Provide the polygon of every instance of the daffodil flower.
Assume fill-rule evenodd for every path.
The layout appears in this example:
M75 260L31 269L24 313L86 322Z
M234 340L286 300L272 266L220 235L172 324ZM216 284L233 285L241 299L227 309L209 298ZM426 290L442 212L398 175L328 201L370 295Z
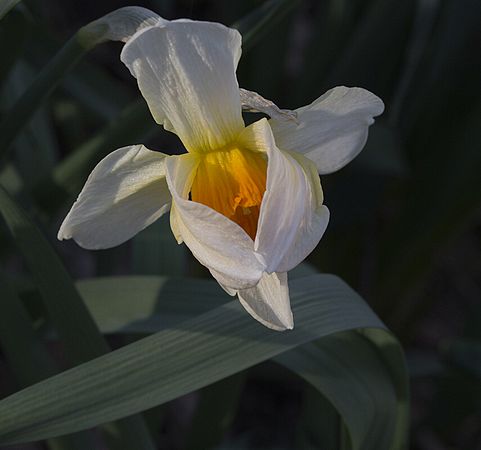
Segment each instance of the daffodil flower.
M185 154L172 156L148 149L140 144L121 148L108 155L94 169L59 230L58 239L73 239L81 246L88 249L107 248L121 244L169 211L172 230L179 244L183 242L230 295L237 295L244 308L256 319L267 327L277 330L293 329L286 273L299 264L316 247L328 224L329 212L325 206L319 176L341 168L356 156L365 144L368 128L383 109L383 101L364 89L340 87L332 89L309 105L290 112L283 111L257 94L239 89L235 71L241 54L241 35L235 30L217 23L183 20L169 21L156 17L125 40L120 58L135 78L156 122L179 137L187 150ZM246 127L242 115L242 107L265 112L272 117L262 119Z

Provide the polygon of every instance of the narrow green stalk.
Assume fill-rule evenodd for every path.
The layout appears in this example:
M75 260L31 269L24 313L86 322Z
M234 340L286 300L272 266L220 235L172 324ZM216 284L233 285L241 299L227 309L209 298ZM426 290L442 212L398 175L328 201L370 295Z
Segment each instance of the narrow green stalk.
M80 38L80 32L77 32L55 56L52 60L40 73L33 83L20 98L8 113L0 124L0 159L3 161L13 141L29 120L42 102L48 97L58 84L66 73L90 50L91 46L86 45L84 40Z

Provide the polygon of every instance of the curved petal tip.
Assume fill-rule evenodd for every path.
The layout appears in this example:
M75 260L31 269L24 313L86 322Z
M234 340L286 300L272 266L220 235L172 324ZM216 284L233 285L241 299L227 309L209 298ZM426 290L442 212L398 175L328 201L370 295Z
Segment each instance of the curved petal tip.
M254 287L238 291L238 297L240 302L249 314L263 325L271 329L278 331L283 331L293 329L294 325L293 317L290 305L289 294L287 280L287 273L275 273L269 274L265 273L258 284Z

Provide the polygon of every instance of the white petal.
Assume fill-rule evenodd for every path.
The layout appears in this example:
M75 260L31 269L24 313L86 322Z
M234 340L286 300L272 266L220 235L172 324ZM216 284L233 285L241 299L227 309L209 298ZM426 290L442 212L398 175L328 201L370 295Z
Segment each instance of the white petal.
M182 244L183 240L176 219L175 206L173 203L171 206L171 212L169 216L170 222L170 226L173 234L178 244Z
M230 287L223 283L221 280L223 280L223 275L211 269L210 270L211 275L215 278L221 287L228 295L233 296L237 295L238 290Z
M280 151L276 146L270 127L266 119L261 119L245 129L244 133L240 137L240 141L248 148L255 148L268 154L268 162L266 190L264 194L261 206L255 243L255 249L260 259L266 266L266 271L270 273L278 271L278 266L286 257L287 252L291 249L297 239L297 235L303 223L311 214L311 191L310 180L299 163L289 153Z
M291 151L290 154L302 167L309 182L308 194L304 199L304 217L297 231L296 238L291 245L286 251L284 257L277 267L276 271L286 272L292 269L302 262L316 247L323 235L328 225L330 216L328 208L323 204L323 196L319 176L314 163L302 155Z
M179 156L173 156L166 159L166 178L173 197L173 213L177 232L201 264L209 268L214 276L225 286L235 289L242 289L256 285L262 275L264 267L257 259L254 250L254 243L240 226L230 220L226 217L205 205L188 200L189 193L198 162L198 156L190 153Z
M271 101L264 98L259 94L255 92L240 88L239 91L243 110L250 112L261 112L267 114L269 117L284 121L284 120L288 120L292 121L296 124L298 124L297 117L297 113L289 110L281 109Z
M273 273L271 274L264 274L259 283L254 287L248 289L240 290L238 294L239 299L244 308L257 320L265 326L272 329L280 331L293 328L293 318L290 306L289 293L287 279L287 273Z
M149 225L169 210L171 198L165 178L164 161L165 155L149 150L142 145L133 145L116 150L103 159L93 170L79 196L61 225L58 235L59 240L72 238L82 247L90 249L108 248L121 244Z
M361 88L336 87L330 90L309 105L296 110L298 125L288 120L283 120L276 117L270 120L271 127L278 147L283 150L295 151L303 154L314 162L320 174L325 174L333 172L341 168L351 161L362 149L367 139L369 126L374 122L374 117L382 113L384 108L383 102L376 96L368 91Z
M156 121L179 136L188 150L198 151L220 148L233 140L244 126L242 118L238 85L235 72L241 51L241 37L237 31L216 23L188 21L182 20L167 23L163 26L147 28L136 34L124 47L121 54L121 59L137 79L139 87Z
M80 33L81 38L92 44L97 44L108 40L125 42L133 36L137 32L147 27L162 25L167 23L167 21L148 9L142 7L128 6L116 10L96 20L81 28Z

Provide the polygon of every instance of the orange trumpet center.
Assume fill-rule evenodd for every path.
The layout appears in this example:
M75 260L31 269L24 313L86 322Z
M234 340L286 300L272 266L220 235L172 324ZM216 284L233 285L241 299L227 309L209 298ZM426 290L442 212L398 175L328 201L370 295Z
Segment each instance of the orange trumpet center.
M200 154L200 162L191 189L191 199L196 202L204 204L222 214L242 227L254 241L256 235L261 203L266 188L267 162L264 154L234 147L225 149Z

